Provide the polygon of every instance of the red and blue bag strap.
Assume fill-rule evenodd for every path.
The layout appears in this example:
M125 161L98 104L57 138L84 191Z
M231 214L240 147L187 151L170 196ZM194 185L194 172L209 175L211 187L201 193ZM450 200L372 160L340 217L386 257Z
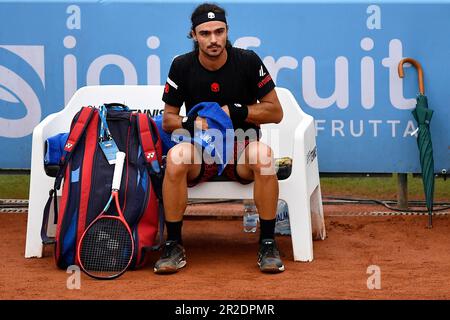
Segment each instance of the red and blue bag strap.
M96 109L90 106L88 107L82 107L79 115L75 123L71 129L64 148L65 153L61 156L61 163L68 161L71 156L72 152L75 148L79 141L82 135L85 131Z
M158 133L152 131L150 121L152 121L147 114L141 113L137 113L137 127L139 134L139 140L144 154L144 158L147 164L147 168L150 170L150 178L156 195L158 199L159 225L159 243L151 248L157 251L163 242L164 226L165 219L162 192L163 169L161 165L162 159L158 153L153 140L153 134L159 135Z
M93 106L89 106L87 107L82 107L77 118L70 131L70 133L66 141L64 148L64 152L60 159L60 168L57 175L55 182L55 187L60 188L60 185L66 166L70 159L78 143L89 124L96 110Z
M55 242L55 240L48 237L47 232L48 223L51 204L53 201L54 211L54 223L56 223L58 214L57 199L57 192L60 188L62 179L68 163L76 146L91 120L95 110L96 109L90 106L88 107L82 107L76 120L71 129L64 148L65 153L61 156L60 163L60 167L55 179L54 188L49 191L49 198L45 206L41 228L41 238L44 244L51 244Z
M137 113L137 126L139 134L139 138L141 146L143 150L145 160L149 167L154 173L159 174L161 171L160 158L158 154L154 144L152 132L150 127L148 115L141 113Z

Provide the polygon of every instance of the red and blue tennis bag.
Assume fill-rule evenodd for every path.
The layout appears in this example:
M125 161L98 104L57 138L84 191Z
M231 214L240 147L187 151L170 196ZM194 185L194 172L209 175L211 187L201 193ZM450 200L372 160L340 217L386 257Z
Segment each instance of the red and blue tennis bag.
M109 164L100 142L106 139L112 139L119 150L126 153L119 198L125 218L129 225L134 238L135 250L130 268L137 268L145 265L147 253L157 247L158 226L163 226L162 183L163 175L162 156L162 145L157 128L152 118L146 114L130 111L126 106L114 103L102 106L102 111L106 110L104 117L99 108L83 107L73 118L70 131L65 144L54 186L45 209L42 236L44 243L52 242L46 235L51 198L55 198L63 180L62 196L59 202L59 209L55 207L57 213L57 224L55 242L55 258L57 266L65 269L71 265L78 264L76 254L79 240L86 228L101 212L110 197L114 165ZM103 135L102 119L106 121L109 137ZM160 240L164 229L160 228ZM53 199L54 206L57 202Z

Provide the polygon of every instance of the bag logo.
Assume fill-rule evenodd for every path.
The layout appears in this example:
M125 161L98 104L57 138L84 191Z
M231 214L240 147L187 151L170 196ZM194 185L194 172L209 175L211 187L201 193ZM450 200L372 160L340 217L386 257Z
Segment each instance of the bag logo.
M68 152L73 146L73 144L68 142L67 144L66 142L65 149L67 149Z

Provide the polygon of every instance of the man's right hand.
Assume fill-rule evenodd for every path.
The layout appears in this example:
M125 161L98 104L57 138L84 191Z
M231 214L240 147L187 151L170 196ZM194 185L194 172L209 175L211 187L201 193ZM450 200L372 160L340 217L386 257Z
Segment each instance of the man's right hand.
M206 118L203 118L199 116L198 115L195 121L195 127L199 129L201 128L203 130L208 130L208 124Z
M181 127L187 130L193 137L195 130L207 130L208 126L206 118L203 118L195 114L190 114L189 116L181 117Z

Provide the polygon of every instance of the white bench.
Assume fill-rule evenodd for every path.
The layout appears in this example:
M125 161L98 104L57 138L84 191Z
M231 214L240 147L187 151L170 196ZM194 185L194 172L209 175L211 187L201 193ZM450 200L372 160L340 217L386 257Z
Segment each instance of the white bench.
M262 141L270 145L274 151L275 158L289 156L292 160L292 173L287 179L279 181L279 198L285 200L288 204L294 260L299 261L313 261L313 239L325 239L325 229L319 177L314 123L313 118L302 111L291 92L283 88L277 88L276 90L284 112L282 123L262 125ZM164 105L161 99L164 86L141 86L109 85L107 86L91 86L83 87L77 90L65 108L59 112L48 116L33 130L29 205L25 257L42 257L43 247L40 234L44 206L48 198L48 191L53 187L54 178L47 176L44 170L44 143L47 138L62 132L68 132L72 118L82 106L92 105L97 106L110 102L118 102L123 103L134 109L162 109ZM253 183L245 185L230 181L216 181L203 183L188 190L188 199L253 199ZM55 226L50 223L54 220L50 214L49 236L55 233Z

